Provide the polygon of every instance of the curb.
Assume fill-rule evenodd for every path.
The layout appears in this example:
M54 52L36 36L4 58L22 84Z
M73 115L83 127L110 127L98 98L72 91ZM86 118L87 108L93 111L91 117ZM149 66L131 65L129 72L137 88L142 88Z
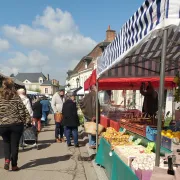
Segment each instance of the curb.
M108 180L108 178L105 172L105 169L102 167L96 164L95 160L92 160L91 162L93 166L97 176L98 180ZM86 147L89 157L94 157L96 154L96 150L90 149L88 144L87 142ZM84 133L84 130L81 126L81 134L83 130ZM85 136L84 134L83 139L87 138L86 134Z

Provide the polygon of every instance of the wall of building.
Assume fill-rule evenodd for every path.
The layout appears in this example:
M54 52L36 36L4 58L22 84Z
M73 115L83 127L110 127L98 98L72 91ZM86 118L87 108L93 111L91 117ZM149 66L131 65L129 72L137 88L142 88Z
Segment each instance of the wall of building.
M34 91L38 89L40 90L40 84L38 83L24 83L27 90L33 90Z
M48 95L52 94L52 87L50 86L40 86L40 89L42 94L48 94ZM47 93L45 91L46 88L48 91Z

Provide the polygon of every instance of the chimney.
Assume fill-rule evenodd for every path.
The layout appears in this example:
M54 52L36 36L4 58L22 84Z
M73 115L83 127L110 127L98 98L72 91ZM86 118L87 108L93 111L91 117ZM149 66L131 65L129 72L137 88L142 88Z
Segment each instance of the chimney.
M47 79L49 82L49 74L47 74Z
M106 32L106 40L104 40L110 42L113 41L116 35L116 31L112 30L111 29L109 24L107 31Z

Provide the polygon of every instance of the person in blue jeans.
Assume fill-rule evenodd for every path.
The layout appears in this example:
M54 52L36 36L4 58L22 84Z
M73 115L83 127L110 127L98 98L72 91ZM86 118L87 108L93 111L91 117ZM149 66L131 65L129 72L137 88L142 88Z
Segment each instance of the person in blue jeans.
M79 121L79 117L78 117L76 104L75 99L75 97L73 93L67 93L66 96L66 100L64 104L63 103L62 113L63 117L62 124L64 126L65 134L67 141L67 145L70 146L71 146L71 133L73 136L74 142L74 146L77 147L79 147L78 140L78 126L80 125Z
M44 96L42 100L40 102L42 105L42 119L40 120L44 121L44 124L47 125L48 123L48 117L51 106L51 105L48 99L46 99L48 98Z

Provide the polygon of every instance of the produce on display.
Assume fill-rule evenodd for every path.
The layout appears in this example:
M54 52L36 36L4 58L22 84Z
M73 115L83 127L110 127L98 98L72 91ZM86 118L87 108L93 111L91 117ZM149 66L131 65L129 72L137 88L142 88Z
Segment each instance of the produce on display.
M174 97L174 101L176 102L180 102L180 77L179 72L174 78L173 82L175 83L177 87L176 86Z
M136 170L140 169L141 170L153 170L153 169L155 165L155 155L154 153L148 154L143 153L142 155L135 158L132 163L132 167ZM164 167L164 161L161 157L160 160L160 167Z
M131 142L129 142L129 140L130 136L125 134L123 133L125 132L118 132L114 129L110 127L111 128L107 128L106 132L102 133L102 135L112 146L123 145L129 145L133 143Z
M178 140L180 140L180 131L173 132L172 130L166 130L168 131L162 130L161 133L161 135L167 137L171 139L176 138Z
M143 146L139 145L130 145L128 146L117 146L114 148L114 152L116 152L116 154L122 159L120 160L124 160L122 161L129 166L131 166L131 163L134 159L135 158L142 155L143 152L144 154L145 148Z
M145 150L145 153L150 154L148 153L152 153L153 147L154 149L155 143L153 142L149 142L148 145Z

